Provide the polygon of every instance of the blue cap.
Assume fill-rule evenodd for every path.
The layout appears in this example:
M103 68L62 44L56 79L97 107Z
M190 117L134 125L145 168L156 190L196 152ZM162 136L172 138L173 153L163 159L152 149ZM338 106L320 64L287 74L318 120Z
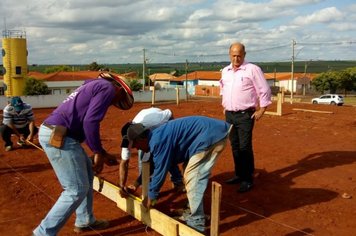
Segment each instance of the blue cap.
M23 109L23 102L20 97L16 96L17 97L12 97L10 105L14 107L15 111L19 112L20 111Z

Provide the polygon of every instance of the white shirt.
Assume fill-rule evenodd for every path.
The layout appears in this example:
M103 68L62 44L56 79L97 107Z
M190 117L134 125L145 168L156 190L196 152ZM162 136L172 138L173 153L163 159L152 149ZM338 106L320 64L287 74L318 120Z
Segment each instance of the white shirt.
M139 123L143 124L146 128L153 129L165 123L170 120L172 116L172 112L168 109L162 110L158 108L153 107L151 108L143 109L136 115L132 121L132 123ZM122 160L127 160L130 158L131 154L129 148L125 148L123 147L121 152L121 156Z

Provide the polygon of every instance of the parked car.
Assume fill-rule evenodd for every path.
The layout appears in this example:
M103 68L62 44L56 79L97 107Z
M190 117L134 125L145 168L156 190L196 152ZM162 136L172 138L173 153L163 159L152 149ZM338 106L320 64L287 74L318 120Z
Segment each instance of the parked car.
M327 104L336 105L340 106L344 104L344 101L343 96L336 94L326 94L314 99L313 97L312 102L314 104Z

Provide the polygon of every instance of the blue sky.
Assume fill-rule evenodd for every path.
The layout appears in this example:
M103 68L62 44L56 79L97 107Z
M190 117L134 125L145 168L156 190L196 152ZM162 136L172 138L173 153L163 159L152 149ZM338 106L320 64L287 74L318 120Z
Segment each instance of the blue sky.
M94 61L101 64L143 63L143 49L146 49L147 63L178 62L190 61L195 62L228 61L228 48L231 43L238 41L245 43L248 61L290 61L292 57L292 40L295 40L294 52L295 60L356 60L356 2L349 0L332 1L312 0L275 0L251 1L221 0L217 1L187 0L114 0L99 1L93 0L31 0L4 0L0 1L1 30L26 30L29 64L88 64Z

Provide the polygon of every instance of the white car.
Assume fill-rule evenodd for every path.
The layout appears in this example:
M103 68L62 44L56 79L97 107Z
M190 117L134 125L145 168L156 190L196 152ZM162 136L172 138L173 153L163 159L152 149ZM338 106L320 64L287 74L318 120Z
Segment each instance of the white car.
M323 95L318 98L313 98L312 101L313 104L327 104L336 105L340 106L344 104L344 101L343 96L335 94L326 94L324 95Z

